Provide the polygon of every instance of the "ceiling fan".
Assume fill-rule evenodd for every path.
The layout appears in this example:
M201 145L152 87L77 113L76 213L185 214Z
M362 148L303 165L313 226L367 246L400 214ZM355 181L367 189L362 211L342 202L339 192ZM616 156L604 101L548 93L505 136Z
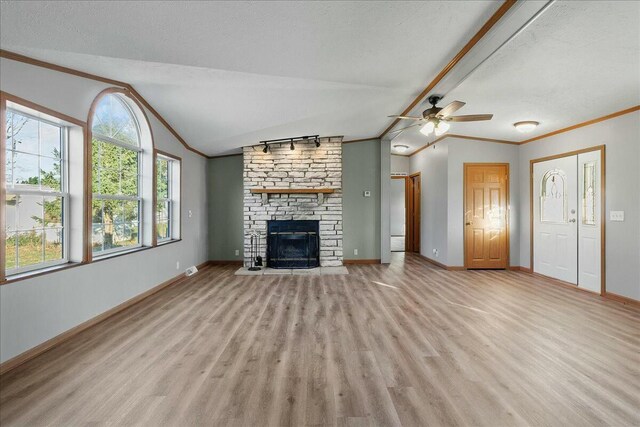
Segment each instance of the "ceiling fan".
M442 100L441 96L431 95L428 100L432 107L424 110L421 117L417 117L397 115L392 115L387 117L418 121L416 124L390 132L393 133L401 132L412 127L423 125L420 132L427 136L435 131L435 135L439 136L447 132L450 126L448 122L461 122L482 121L491 120L494 114L481 114L454 116L451 115L466 104L460 101L454 101L444 107L436 107L437 103Z

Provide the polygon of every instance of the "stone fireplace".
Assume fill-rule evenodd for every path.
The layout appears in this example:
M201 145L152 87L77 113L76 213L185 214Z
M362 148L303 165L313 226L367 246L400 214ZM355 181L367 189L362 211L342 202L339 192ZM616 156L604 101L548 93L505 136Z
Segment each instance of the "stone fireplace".
M246 267L251 264L251 235L258 235L260 244L258 254L267 261L268 236L268 225L283 221L317 221L320 266L341 266L343 259L342 197L342 138L320 138L321 145L317 148L313 141L295 143L295 150L291 150L289 143L271 145L269 152L263 154L262 147L245 147L243 152L244 166L244 257ZM300 245L303 238L297 237L287 242L293 245ZM306 268L301 265L296 268Z

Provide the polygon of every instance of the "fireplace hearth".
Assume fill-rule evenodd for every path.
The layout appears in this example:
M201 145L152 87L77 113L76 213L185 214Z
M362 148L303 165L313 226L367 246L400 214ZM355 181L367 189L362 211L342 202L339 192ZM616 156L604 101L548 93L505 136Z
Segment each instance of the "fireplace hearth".
M268 221L267 228L267 266L276 269L299 269L314 268L320 266L320 252L319 221L309 220L274 220Z

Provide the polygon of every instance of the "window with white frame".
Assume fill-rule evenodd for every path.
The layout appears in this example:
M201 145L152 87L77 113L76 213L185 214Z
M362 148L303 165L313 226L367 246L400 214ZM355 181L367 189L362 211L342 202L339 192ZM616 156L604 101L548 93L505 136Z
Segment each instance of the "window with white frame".
M91 244L94 257L100 255L141 246L141 236L140 221L142 206L142 198L140 188L141 155L142 151L139 125L133 112L125 100L119 94L109 94L102 97L95 110L92 122L92 228Z
M5 232L5 272L7 276L65 263L68 261L67 233L68 227L68 175L66 154L67 150L67 129L62 125L12 109L7 109L5 117L6 134L5 171L6 192L5 209L6 228Z
M156 160L156 172L157 176L156 181L157 188L156 211L156 225L157 241L160 242L170 240L172 235L171 225L172 217L172 175L173 169L172 160L163 156L158 156Z
M172 240L176 240L180 238L180 215L179 211L180 207L180 159L167 155L157 154L156 159L156 240L160 243Z

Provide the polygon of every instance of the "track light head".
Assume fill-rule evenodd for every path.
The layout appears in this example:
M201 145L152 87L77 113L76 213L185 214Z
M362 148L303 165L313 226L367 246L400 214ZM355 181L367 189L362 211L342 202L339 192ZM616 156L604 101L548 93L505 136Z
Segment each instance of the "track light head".
M315 143L316 147L320 147L321 144L319 139L317 136L315 139Z
M269 150L270 148L268 144L266 142L265 145L262 151L266 154Z
M290 150L295 150L295 146L292 138L290 146Z

